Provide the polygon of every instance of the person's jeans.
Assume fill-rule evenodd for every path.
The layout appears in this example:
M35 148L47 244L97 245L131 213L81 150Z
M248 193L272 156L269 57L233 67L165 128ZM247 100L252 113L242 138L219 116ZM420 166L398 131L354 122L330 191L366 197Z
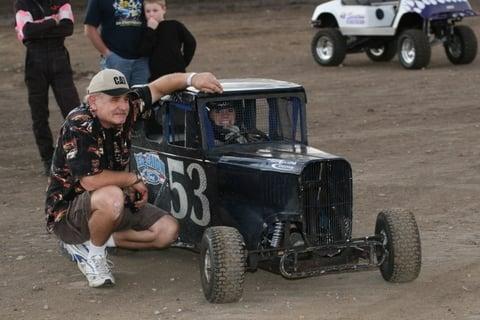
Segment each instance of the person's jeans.
M129 85L129 86L147 84L150 75L149 68L149 62L147 57L143 57L138 59L126 59L119 56L118 54L112 52L106 57L102 57L100 61L100 65L101 69L115 69L123 73L125 76Z

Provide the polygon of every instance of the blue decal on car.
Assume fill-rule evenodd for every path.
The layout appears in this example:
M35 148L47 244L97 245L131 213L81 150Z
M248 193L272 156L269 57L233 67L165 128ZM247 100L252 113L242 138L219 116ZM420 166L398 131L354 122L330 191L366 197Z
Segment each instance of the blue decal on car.
M146 183L152 185L159 185L164 183L166 179L165 170L165 164L159 157L156 153L135 153L134 155L138 170L141 175Z
M408 0L404 2L400 5L406 9L404 10L411 12L415 12L422 15L424 18L437 19L445 18L451 16L458 16L463 17L476 15L469 4L467 0Z

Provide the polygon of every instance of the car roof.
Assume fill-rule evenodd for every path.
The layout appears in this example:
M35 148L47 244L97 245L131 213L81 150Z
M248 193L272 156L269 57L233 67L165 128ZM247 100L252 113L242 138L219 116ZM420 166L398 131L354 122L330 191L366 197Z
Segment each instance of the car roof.
M219 80L222 85L224 90L222 94L208 94L201 92L194 87L190 87L186 89L187 92L196 96L201 97L210 96L208 97L231 95L248 94L261 93L263 94L283 92L296 92L305 93L304 89L301 85L291 82L270 79L248 78L242 79L221 79Z

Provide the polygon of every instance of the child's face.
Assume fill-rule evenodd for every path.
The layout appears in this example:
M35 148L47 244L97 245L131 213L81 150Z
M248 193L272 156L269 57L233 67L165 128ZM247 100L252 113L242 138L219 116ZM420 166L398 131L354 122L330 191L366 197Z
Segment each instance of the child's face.
M215 125L223 127L228 127L234 125L236 116L235 111L233 107L226 107L228 108L216 109L212 110L210 113L211 119L214 121Z
M157 3L146 3L144 6L145 15L147 20L151 18L152 18L159 22L164 20L164 16L166 12L166 7Z

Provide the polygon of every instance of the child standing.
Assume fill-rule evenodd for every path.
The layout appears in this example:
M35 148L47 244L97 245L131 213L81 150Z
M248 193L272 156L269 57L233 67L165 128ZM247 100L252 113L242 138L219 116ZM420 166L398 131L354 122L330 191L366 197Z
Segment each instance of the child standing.
M140 51L144 56L148 56L150 60L149 62L151 75L150 79L151 81L163 75L178 72L185 72L193 57L196 47L196 42L194 37L183 24L175 20L165 20L164 16L166 12L166 0L144 0L144 10L148 28L145 32L140 47Z

